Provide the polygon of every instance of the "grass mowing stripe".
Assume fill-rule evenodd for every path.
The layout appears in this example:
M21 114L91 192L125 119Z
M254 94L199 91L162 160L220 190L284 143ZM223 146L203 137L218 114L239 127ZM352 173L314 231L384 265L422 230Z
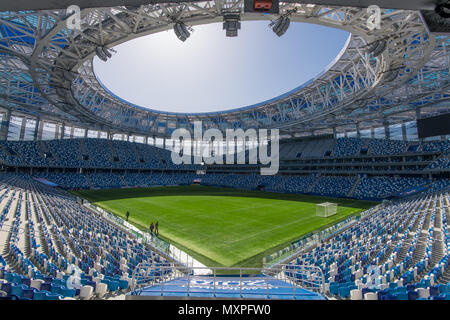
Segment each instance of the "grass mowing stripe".
M127 209L130 213L129 222L146 231L151 221L159 220L161 237L179 247L204 264L210 266L234 266L261 267L262 258L287 245L305 234L344 219L374 205L370 202L292 194L286 194L255 191L244 191L235 189L197 186L186 186L182 187L166 187L80 191L74 193L123 218ZM329 201L339 204L337 215L327 218L316 217L316 204Z

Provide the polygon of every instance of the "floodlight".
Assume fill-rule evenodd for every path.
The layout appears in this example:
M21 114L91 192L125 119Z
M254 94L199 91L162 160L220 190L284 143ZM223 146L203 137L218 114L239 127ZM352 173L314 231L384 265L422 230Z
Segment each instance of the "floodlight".
M190 35L190 33L187 28L185 24L180 22L176 22L174 26L174 31L178 39L184 42Z
M286 16L283 16L276 20L275 24L272 29L275 34L279 37L280 37L286 32L289 27L290 23L290 19Z
M101 49L103 52L107 57L107 58L111 58L112 56L112 55L109 50L105 47L101 47Z
M376 57L382 54L385 50L387 46L387 41L383 39L384 40L377 40L370 44L367 49L367 52L375 57Z
M108 60L108 56L106 55L105 51L102 50L102 47L98 47L96 48L95 49L95 53L96 53L98 58L103 61L106 62Z
M63 72L63 76L65 80L72 82L76 77L74 73L70 71L64 70Z
M395 80L398 76L399 72L399 69L394 69L396 70L391 70L387 72L386 73L384 79L387 82L391 82Z
M223 30L226 30L226 36L229 37L235 37L238 35L238 31L241 27L240 18L239 14L227 14L229 15L224 15Z

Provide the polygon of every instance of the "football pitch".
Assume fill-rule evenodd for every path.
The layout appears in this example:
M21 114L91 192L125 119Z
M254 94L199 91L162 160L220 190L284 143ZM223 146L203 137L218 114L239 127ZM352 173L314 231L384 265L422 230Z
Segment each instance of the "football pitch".
M132 189L117 189L78 191L75 194L108 211L124 218L127 209L130 213L129 222L141 229L148 231L151 222L159 221L160 237L183 250L205 265L211 267L262 267L262 258L284 247L291 242L312 231L328 226L373 206L376 203L349 199L339 199L293 194L284 194L256 191L247 191L225 188L198 186L177 186L175 187L159 187ZM326 218L316 217L316 204L328 201L338 203L338 211L336 215Z

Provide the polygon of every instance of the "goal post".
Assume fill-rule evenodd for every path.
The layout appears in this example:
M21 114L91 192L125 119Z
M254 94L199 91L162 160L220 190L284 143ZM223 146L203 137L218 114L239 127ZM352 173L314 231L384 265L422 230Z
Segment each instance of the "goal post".
M337 212L337 203L336 203L324 202L326 203L321 203L316 205L316 216L323 217L328 217L336 214Z

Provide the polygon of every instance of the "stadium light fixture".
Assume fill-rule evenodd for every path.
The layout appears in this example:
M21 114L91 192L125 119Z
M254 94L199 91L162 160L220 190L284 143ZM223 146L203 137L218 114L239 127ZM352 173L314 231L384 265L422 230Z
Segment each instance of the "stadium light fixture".
M238 14L226 14L228 15L224 15L223 30L226 30L226 36L229 37L235 37L238 35L238 31L241 27L240 19L240 15Z
M377 57L383 53L386 50L387 46L387 41L384 39L380 39L382 40L377 40L373 42L369 45L367 49L367 53L371 54L375 57Z
M95 51L98 58L105 62L110 58L112 57L112 55L108 48L102 46L98 46Z
M290 20L287 16L283 16L278 19L277 19L275 24L272 29L275 34L279 37L281 37L288 29L290 24Z
M63 72L63 76L65 80L72 82L74 79L75 81L76 76L73 72L65 70Z
M184 42L185 41L190 37L190 33L188 29L184 23L177 21L174 26L174 31L178 39Z
M98 58L103 61L106 62L108 58L107 57L105 53L101 50L101 47L97 47L95 51Z
M384 81L387 82L391 82L395 80L398 76L399 74L399 69L401 68L395 68L397 69L393 69L386 72L384 77Z
M269 27L272 27L273 32L279 37L280 37L285 34L288 29L290 24L290 20L289 16L297 11L297 8L295 8L291 10L287 10L287 12L279 17L277 20L273 21L269 24Z

